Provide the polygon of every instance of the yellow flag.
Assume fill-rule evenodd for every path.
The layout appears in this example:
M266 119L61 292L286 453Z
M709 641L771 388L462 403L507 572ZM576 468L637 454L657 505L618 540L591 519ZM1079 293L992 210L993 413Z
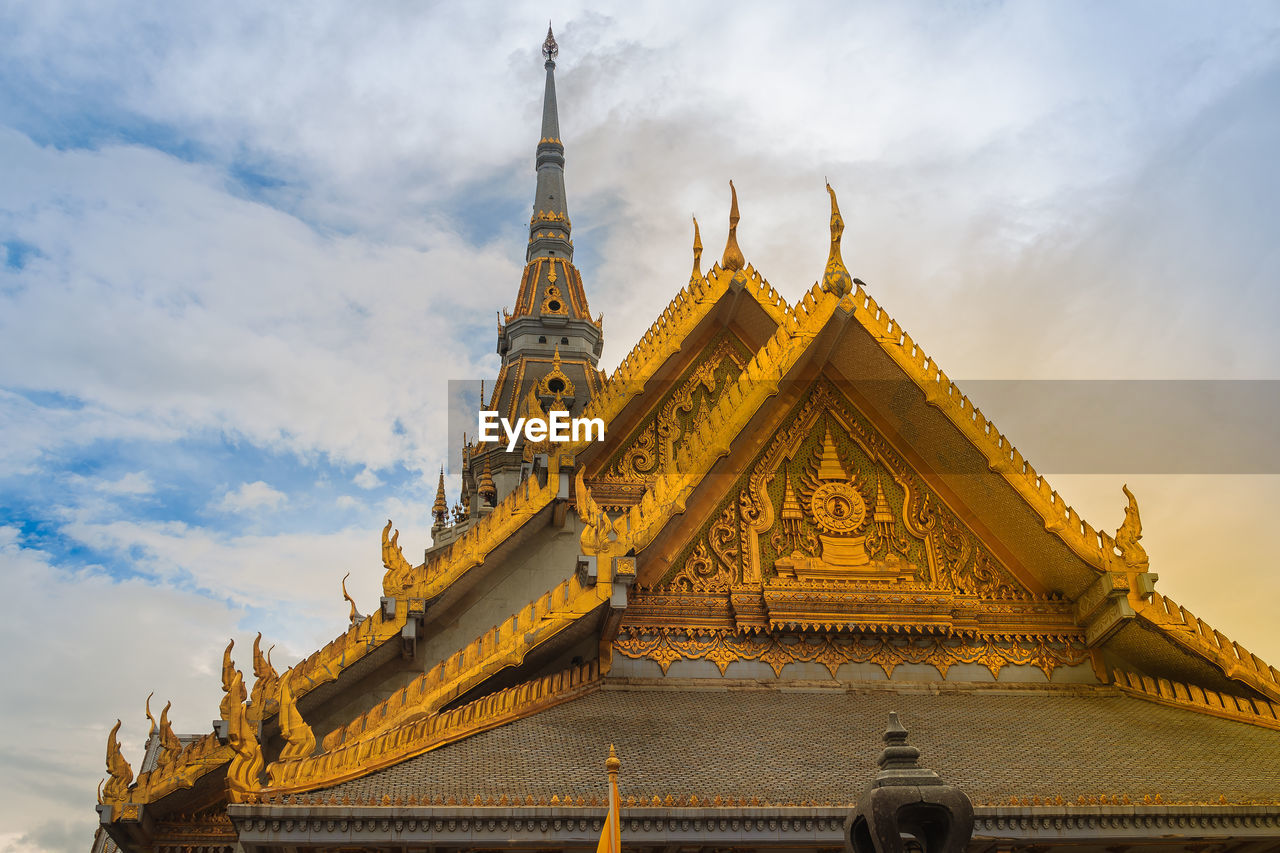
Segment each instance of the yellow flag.
M611 745L609 757L606 761L606 767L609 777L609 808L597 847L597 853L622 853L620 833L620 815L617 776L620 762L616 755L613 744Z

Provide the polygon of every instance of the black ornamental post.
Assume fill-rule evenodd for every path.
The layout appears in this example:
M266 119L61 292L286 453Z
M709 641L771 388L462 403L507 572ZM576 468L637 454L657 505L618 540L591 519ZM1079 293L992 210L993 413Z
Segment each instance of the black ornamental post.
M918 765L919 749L906 745L907 731L900 723L896 712L891 712L883 739L886 745L878 761L880 770L854 811L845 822L846 848L854 853L903 853L915 849L928 853L962 853L973 834L973 811L971 801L959 788L944 783L939 774Z

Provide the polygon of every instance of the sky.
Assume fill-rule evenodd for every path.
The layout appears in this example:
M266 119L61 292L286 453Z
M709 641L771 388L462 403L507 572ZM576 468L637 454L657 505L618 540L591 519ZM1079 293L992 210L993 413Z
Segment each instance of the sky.
M394 518L409 557L428 545L435 472L459 452L443 416L447 381L496 376L495 312L513 303L523 262L543 80L539 48L550 16L560 45L557 80L576 253L593 309L604 314L604 367L611 370L689 276L692 214L699 216L710 262L723 244L731 177L741 200L740 244L748 260L791 301L820 277L828 248L826 179L841 193L845 262L887 309L1032 461L1083 435L1090 449L1040 470L1095 527L1113 531L1123 518L1123 482L1138 495L1156 587L1271 663L1280 665L1279 586L1269 539L1280 502L1280 466L1180 465L1217 444L1268 454L1280 366L1280 5L1249 2L641 3L602 12L595 3L155 3L13 0L0 6L0 579L12 608L0 625L8 660L0 702L0 851L83 850L91 838L107 733L118 716L125 753L137 770L146 733L143 699L172 700L177 731L205 731L217 709L221 647L235 636L240 667L258 630L281 671L345 629L342 575L363 611L377 606L380 527ZM1092 456L1113 435L1139 439L1168 425L1123 394L1061 410L987 405L978 390L1002 380L1165 380L1172 395L1193 394L1200 422L1164 433L1165 462L1133 469ZM1246 439L1232 438L1238 399L1269 399Z

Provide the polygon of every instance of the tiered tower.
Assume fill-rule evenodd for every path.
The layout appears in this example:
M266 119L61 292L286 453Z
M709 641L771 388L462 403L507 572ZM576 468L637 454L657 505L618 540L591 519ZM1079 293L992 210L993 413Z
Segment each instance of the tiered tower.
M550 26L542 48L546 73L540 138L536 147L536 193L531 216L526 262L513 311L505 313L498 328L497 351L502 357L500 372L490 394L482 396L481 407L513 422L519 417L543 416L557 408L579 416L604 379L596 366L603 347L602 316L592 320L579 269L573 264L573 246L564 179L565 154L560 134L554 72L559 48ZM505 442L478 443L473 435L463 449L462 500L452 519L437 511L436 546L451 540L519 484L531 454L523 442L509 453Z

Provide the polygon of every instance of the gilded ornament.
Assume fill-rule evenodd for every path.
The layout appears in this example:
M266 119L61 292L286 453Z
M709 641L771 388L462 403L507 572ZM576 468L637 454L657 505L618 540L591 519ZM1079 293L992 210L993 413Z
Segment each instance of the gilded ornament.
M273 702L278 686L278 674L269 661L270 649L264 657L260 647L261 633L256 636L253 646L253 668L255 680L250 696L249 716L252 720L259 721L266 718L269 714L268 702Z
M244 702L247 698L247 694L232 661L231 654L234 644L233 638L224 651L221 672L221 683L224 694L219 707L221 720L229 720L234 707Z
M1122 488L1128 500L1123 523L1116 531L1115 543L1128 570L1142 572L1147 571L1149 564L1148 556L1139 541L1142 537L1142 528L1136 499L1126 484Z
M256 725L249 720L246 705L241 701L234 704L227 719L228 741L234 755L227 771L228 796L231 802L248 802L262 786L261 777L264 767L264 759L255 731ZM228 696L236 692L245 693L241 673L235 669L233 676L233 684Z
M352 626L356 626L362 623L368 618L358 611L355 600L349 594L344 583L350 575L350 571L342 577L341 586L344 600L348 602L350 608L349 617L349 621Z
M700 237L699 228L696 217L693 217L694 232L693 253L693 265L690 280L691 285L697 282L703 277L700 268L700 261L703 250L703 246Z
M129 788L133 780L133 770L123 755L117 737L121 724L119 719L110 731L107 741L106 764L108 778L100 796L100 802L111 804L125 803L129 798Z
M843 262L840 248L841 238L844 231L844 222L839 210L835 192L829 183L825 186L830 196L831 208L830 230L831 238L828 261L824 271L822 288L839 296L843 296L854 288L853 280Z
M745 259L738 245L736 231L740 219L736 190L730 180L731 194L731 207L729 217L729 229L727 241L721 261L721 265L725 270L734 271L741 271L745 266Z

